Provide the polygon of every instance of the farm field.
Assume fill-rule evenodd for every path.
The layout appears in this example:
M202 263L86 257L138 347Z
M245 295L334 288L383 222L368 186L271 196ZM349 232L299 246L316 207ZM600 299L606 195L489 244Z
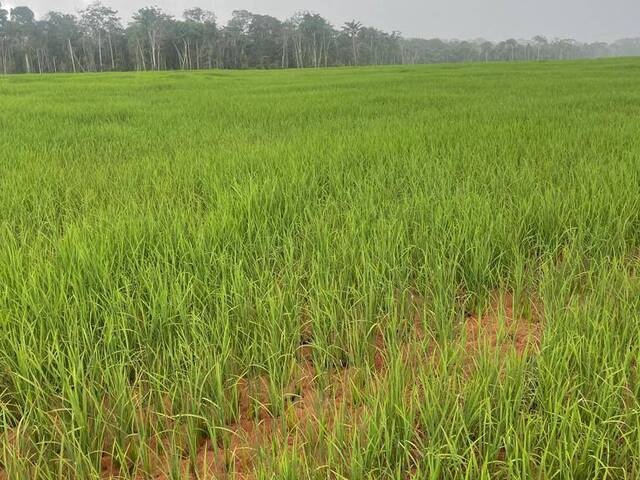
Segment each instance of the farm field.
M0 479L106 479L637 479L640 472L640 58L574 62L453 65L286 71L98 74L0 77Z

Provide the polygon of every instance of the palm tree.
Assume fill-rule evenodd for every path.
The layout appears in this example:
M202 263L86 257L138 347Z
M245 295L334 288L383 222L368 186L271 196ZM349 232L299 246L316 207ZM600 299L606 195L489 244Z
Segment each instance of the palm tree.
M354 65L358 65L357 54L357 39L359 35L363 28L363 25L359 22L352 20L351 22L347 22L343 25L342 30L352 42L353 53L353 57Z
M541 55L542 49L546 47L548 45L548 41L544 36L538 35L533 38L537 48L537 60L541 60Z

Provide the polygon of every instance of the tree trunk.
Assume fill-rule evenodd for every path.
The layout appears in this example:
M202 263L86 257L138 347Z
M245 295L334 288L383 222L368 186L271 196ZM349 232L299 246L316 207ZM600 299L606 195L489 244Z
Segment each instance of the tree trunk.
M175 42L172 42L173 45L175 50L178 57L179 64L181 69L184 69L184 66L185 62L184 57L177 45L176 46Z
M3 74L6 75L7 74L6 55L4 46L5 40L5 38L2 38L2 42L0 52L0 57L2 60L3 70Z
M157 70L156 52L156 48L155 35L150 32L148 33L151 49L152 70Z
M72 47L70 39L68 39L68 44L69 52L72 64L73 72L76 73L76 68L74 56Z
M102 71L103 67L102 49L101 44L101 32L102 31L98 30L98 43L99 63L99 71Z
M112 70L115 70L115 64L113 48L111 34L110 30L108 33L108 41L110 53L111 62L111 66Z
M313 57L314 67L317 68L318 66L317 52L317 48L316 35L314 31L313 38Z
M287 35L286 32L283 36L282 51L282 57L281 64L282 68L286 68L285 61L286 63L287 43Z
M353 56L354 62L354 66L358 65L357 64L357 51L356 42L356 38L354 35L352 38Z
M139 39L137 42L138 50L140 57L139 56L140 60L139 65L141 65L143 71L146 71L146 65L144 55L144 53L140 44Z

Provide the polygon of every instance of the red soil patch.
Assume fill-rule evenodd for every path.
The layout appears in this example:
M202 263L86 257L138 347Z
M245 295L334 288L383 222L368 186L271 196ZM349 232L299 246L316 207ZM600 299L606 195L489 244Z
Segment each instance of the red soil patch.
M513 352L520 357L529 351L536 351L540 344L542 331L541 314L534 302L530 320L515 315L512 295L508 295L500 299L495 299L487 312L481 316L473 315L467 317L464 326L465 347L467 352L476 353L485 347L493 351L498 351L503 355Z
M348 367L323 374L324 383L318 380L312 361L313 345L313 333L307 321L298 354L299 369L294 381L283 391L284 411L276 416L270 403L268 378L240 379L238 384L239 406L238 420L222 428L217 440L206 438L200 439L195 462L185 453L180 462L181 477L204 479L253 479L260 451L270 452L274 447L298 449L320 439L321 428L333 428L333 418L338 410L345 411L354 421L356 427L363 410L352 397L352 383L359 372L357 368ZM533 308L529 320L520 317L515 310L512 296L495 297L490 307L482 315L469 315L461 326L458 338L465 351L465 363L471 363L481 351L496 352L500 359L514 353L518 356L537 352L542 334L541 312ZM399 353L406 364L416 368L438 361L437 345L427 340L421 315L423 299L411 291L405 299L409 303L411 339L406 345L401 345ZM374 337L375 355L372 376L381 379L386 378L389 359L388 351L381 328ZM121 472L113 457L105 453L101 461L102 478L120 478ZM169 459L157 457L153 461L154 479L161 480L170 478ZM0 480L5 480L7 476L0 468ZM158 446L166 440L153 441ZM136 478L150 478L141 473Z
M0 461L2 461L2 456L3 450L2 446L10 451L17 449L17 434L16 429L10 428L2 434L0 434ZM0 480L9 480L8 473L0 465Z
M216 479L220 480L230 478L253 479L257 458L260 451L269 451L273 445L296 448L313 441L320 435L320 419L324 419L325 428L331 428L333 412L343 403L351 410L348 384L352 369L334 372L330 379L330 392L318 389L312 365L301 366L300 376L290 390L300 392L288 395L287 406L281 415L273 416L269 411L266 388L267 384L266 379L259 379L251 382L243 380L240 387L240 419L224 428L224 440L219 439L216 443L210 439L204 440L200 446L195 467L189 459L182 460L182 478ZM164 480L169 478L168 472L160 472L154 478ZM256 400L265 406L255 412ZM256 399L263 396L264 401Z

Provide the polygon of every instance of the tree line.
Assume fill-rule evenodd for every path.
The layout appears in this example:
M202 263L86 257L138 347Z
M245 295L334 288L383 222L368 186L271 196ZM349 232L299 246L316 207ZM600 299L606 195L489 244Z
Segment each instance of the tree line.
M571 39L548 39L539 35L530 40L510 39L500 42L405 38L398 32L385 32L353 20L337 28L319 14L301 11L284 20L243 10L234 11L230 20L224 25L219 25L214 13L198 7L185 10L181 18L176 18L156 6L140 8L125 25L115 10L96 1L74 15L52 11L39 20L27 5L4 10L0 2L0 73L98 72L109 71L229 68L297 68L360 65L404 64L451 62L538 60L590 58L608 56L640 55L640 38L620 40L612 43L584 43Z

